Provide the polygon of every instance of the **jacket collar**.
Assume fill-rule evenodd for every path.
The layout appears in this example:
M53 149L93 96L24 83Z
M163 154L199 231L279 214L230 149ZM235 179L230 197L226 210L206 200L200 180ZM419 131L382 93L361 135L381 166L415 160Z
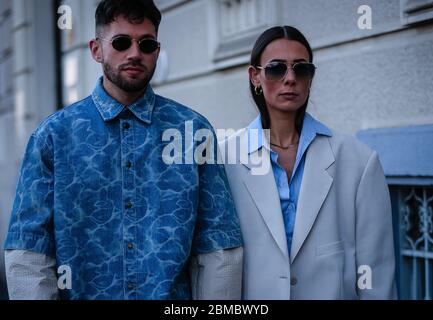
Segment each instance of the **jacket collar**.
M332 131L326 126L322 123L312 117L309 113L305 113L300 141L300 146L305 145L304 141L308 141L310 142L318 135L322 135L330 137L332 136ZM269 138L264 131L262 127L261 117L260 115L255 119L253 120L247 128L247 131L249 135L249 144L248 149L250 154L264 147L270 150L269 143Z
M333 177L329 174L328 169L336 161L328 138L332 136L332 131L316 120L307 113L302 131L300 144L310 145L306 158L304 173L298 203L296 219L290 256L288 255L287 244L277 187L275 181L270 162L270 151L266 136L260 134L257 144L257 135L254 144L249 143L249 151L239 161L250 170L243 177L244 183L273 237L280 248L284 256L293 262L305 241L328 194L333 182ZM263 131L260 118L256 118L253 122L241 135L241 144L246 145L250 132L250 128ZM261 163L260 174L253 174L254 168L253 164Z
M92 99L97 109L101 115L104 121L109 121L115 118L126 108L127 108L138 118L142 121L149 124L151 123L153 110L155 105L156 96L149 84L144 95L131 105L127 106L123 105L108 94L103 86L103 78L100 77L92 94Z

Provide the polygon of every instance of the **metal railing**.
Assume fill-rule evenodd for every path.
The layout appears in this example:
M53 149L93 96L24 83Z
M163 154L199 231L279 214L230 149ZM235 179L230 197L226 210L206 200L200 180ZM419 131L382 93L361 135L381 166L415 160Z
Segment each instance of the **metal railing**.
M400 288L401 298L406 299L417 299L432 300L433 288L433 187L398 187L398 194L399 221L400 241L399 256L400 266Z

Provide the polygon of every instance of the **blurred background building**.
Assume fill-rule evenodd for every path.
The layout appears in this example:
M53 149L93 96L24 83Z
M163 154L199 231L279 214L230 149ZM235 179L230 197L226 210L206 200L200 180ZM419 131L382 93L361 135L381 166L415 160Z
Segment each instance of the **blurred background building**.
M399 294L402 299L433 299L433 38L433 0L155 0L164 15L159 34L162 50L153 84L156 92L182 102L206 116L216 128L240 128L245 126L258 114L249 95L247 70L250 52L257 36L268 27L276 25L291 25L297 27L308 37L314 51L317 70L308 111L314 116L336 130L355 135L378 151L388 180L392 197ZM0 0L0 278L0 298L7 299L6 283L4 277L3 246L15 190L17 175L28 137L43 118L60 108L90 95L102 68L91 59L87 44L94 35L94 14L98 0ZM71 8L72 29L59 28L59 20L67 14L62 4ZM371 12L371 29L366 20Z

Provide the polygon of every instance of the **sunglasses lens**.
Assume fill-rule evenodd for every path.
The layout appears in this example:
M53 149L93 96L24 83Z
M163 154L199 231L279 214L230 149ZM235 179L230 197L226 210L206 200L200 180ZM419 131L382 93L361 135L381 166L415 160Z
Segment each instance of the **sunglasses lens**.
M157 49L159 45L158 42L152 39L144 39L140 41L140 50L144 53L152 53Z
M296 63L293 67L293 69L297 78L307 78L311 79L314 77L315 71L315 67L313 64L309 63Z
M269 63L265 68L265 75L267 79L272 80L278 80L283 78L286 74L287 70L287 66L283 63Z
M268 64L265 68L265 75L268 80L281 80L286 76L288 67L285 63L277 62L273 62ZM293 66L293 70L295 74L296 78L301 79L305 78L312 79L315 73L315 66L311 63L304 63L295 63Z
M115 50L120 51L124 51L130 48L132 43L131 39L127 37L118 37L112 40L112 45Z

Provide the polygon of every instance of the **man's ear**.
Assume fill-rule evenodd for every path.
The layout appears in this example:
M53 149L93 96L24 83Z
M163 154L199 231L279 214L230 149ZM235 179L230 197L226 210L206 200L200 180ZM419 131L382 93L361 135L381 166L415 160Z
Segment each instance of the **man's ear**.
M102 58L102 50L101 43L95 39L93 39L89 41L89 48L91 52L91 54L94 60L99 63L102 63L103 59Z
M252 66L251 65L248 69L249 76L250 80L254 87L260 86L261 85L260 80L259 73L257 69Z

